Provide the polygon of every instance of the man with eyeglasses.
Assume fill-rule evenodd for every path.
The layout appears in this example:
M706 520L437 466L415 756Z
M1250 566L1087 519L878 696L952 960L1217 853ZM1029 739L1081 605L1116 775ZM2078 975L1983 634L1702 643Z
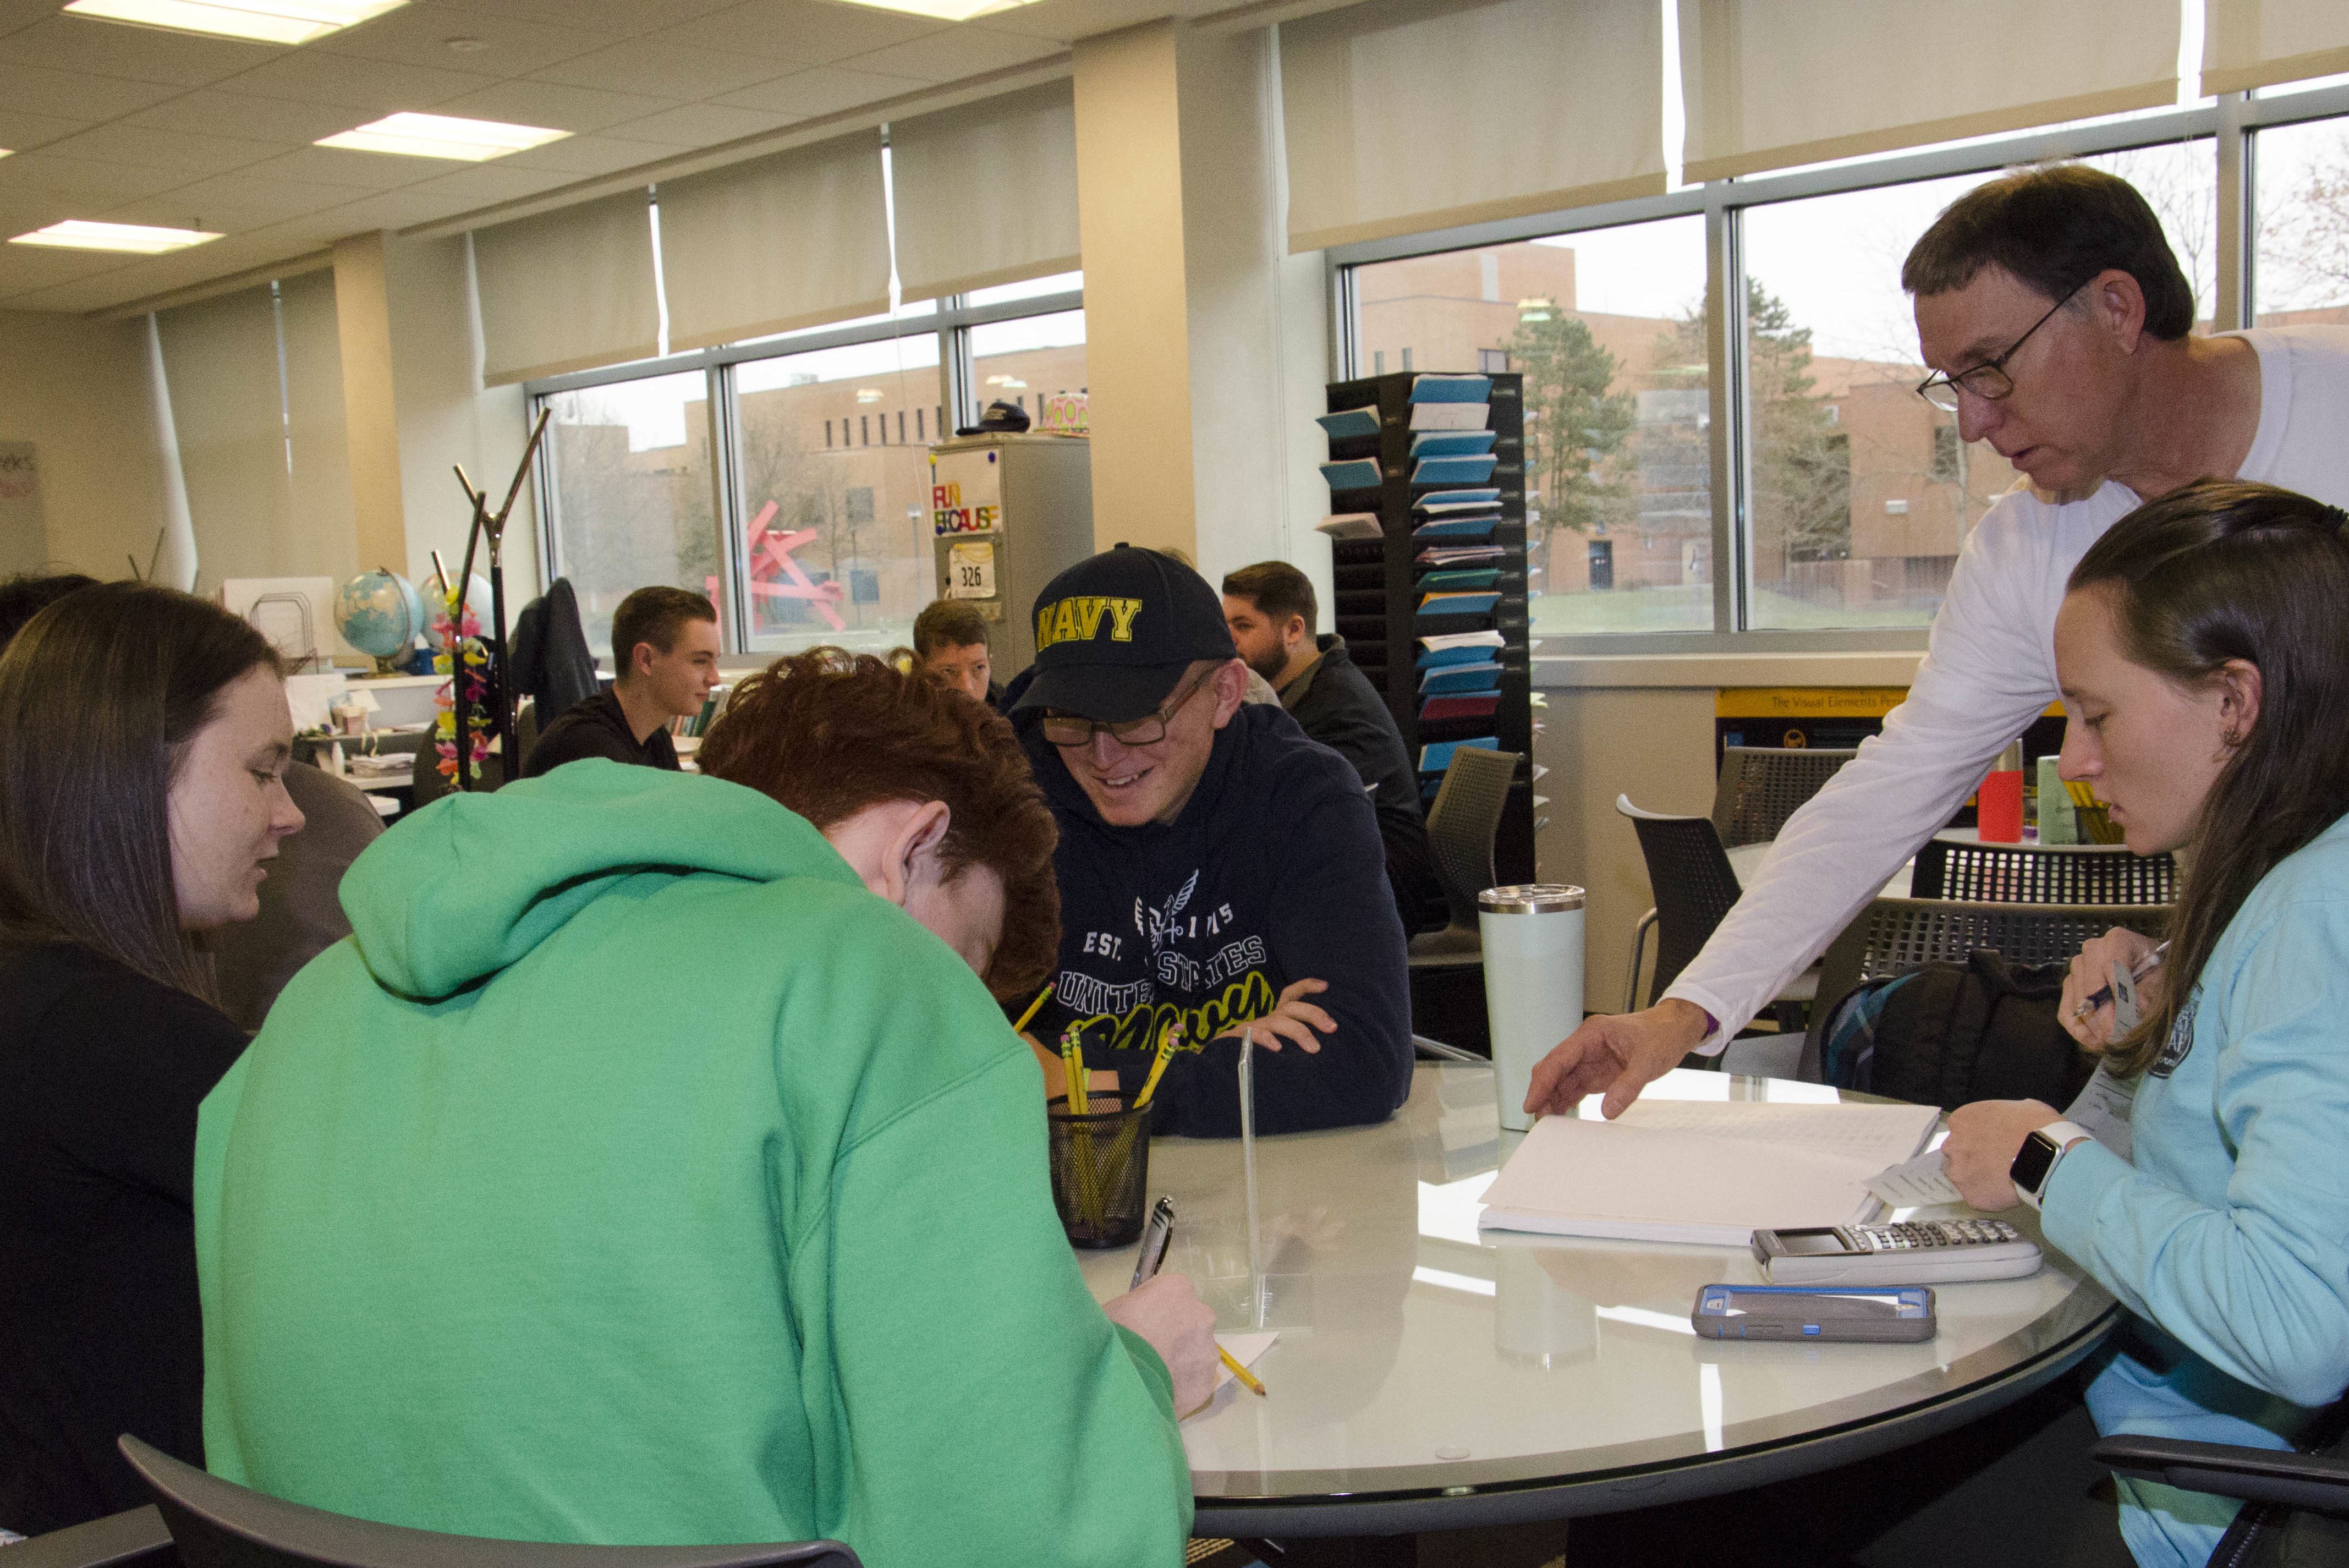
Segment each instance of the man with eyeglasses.
M2069 573L2096 536L2138 504L2203 475L2240 476L2349 504L2349 327L2303 327L2194 337L2195 298L2149 206L2124 180L2074 163L1993 179L1950 205L1912 248L1902 269L1930 376L1917 389L1953 418L1961 440L1986 442L2024 476L1968 535L1909 695L1854 760L1785 825L1758 876L1702 950L1648 1010L1588 1020L1535 1069L1527 1109L1557 1113L1601 1090L1610 1116L1692 1050L1714 1054L1837 934L1980 783L1990 762L2059 695L2053 662L2052 628Z
M1309 739L1280 706L1243 703L1247 678L1215 592L1196 572L1160 553L1122 545L1065 570L1040 593L1034 608L1038 657L1010 713L1061 831L1054 864L1061 899L1061 950L1050 998L1035 1021L1035 1035L1053 1048L1069 1027L1080 1028L1087 1068L1114 1071L1121 1097L1138 1094L1163 1039L1179 1023L1181 1043L1154 1096L1157 1130L1211 1137L1238 1133L1237 1068L1244 1030L1254 1038L1255 1128L1278 1132L1381 1122L1408 1096L1413 1067L1404 936L1386 881L1382 844L1371 805L1345 758ZM1049 1093L1061 1093L1063 1075L1053 1049L1041 1049Z

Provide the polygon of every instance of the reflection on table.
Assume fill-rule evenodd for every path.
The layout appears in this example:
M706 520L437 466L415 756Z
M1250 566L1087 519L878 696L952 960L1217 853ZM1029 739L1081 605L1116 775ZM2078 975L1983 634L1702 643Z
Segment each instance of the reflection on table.
M1602 1511L1726 1490L1899 1446L2028 1391L2092 1349L2116 1312L2110 1298L2056 1253L2031 1278L1940 1288L1939 1338L1922 1345L1770 1345L1699 1339L1688 1315L1701 1285L1761 1280L1746 1250L1479 1233L1479 1198L1518 1136L1499 1133L1490 1068L1422 1064L1406 1108L1380 1127L1259 1139L1260 1280L1252 1281L1241 1151L1237 1142L1163 1139L1152 1148L1150 1188L1174 1196L1181 1215L1166 1267L1190 1276L1226 1332L1272 1327L1281 1337L1255 1366L1270 1393L1259 1399L1228 1386L1184 1428L1205 1533L1350 1533ZM1838 1096L1823 1085L1676 1071L1647 1091L1651 1096L1820 1101ZM1126 1289L1134 1248L1081 1256L1089 1284L1102 1300ZM1836 1440L1788 1447L1834 1427Z
M1750 888L1758 876L1763 863L1774 845L1775 840L1731 847L1724 852L1742 888ZM1884 884L1880 896L1907 898L1910 895L1914 863L1912 859L1904 862Z

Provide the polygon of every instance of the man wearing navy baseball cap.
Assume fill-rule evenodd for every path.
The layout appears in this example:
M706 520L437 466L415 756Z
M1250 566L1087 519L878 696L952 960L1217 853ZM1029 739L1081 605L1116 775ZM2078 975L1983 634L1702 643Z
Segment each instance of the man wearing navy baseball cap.
M1082 1029L1088 1067L1114 1069L1125 1096L1137 1092L1167 1031L1180 1021L1183 1044L1155 1094L1158 1129L1204 1137L1237 1134L1237 1065L1243 1029L1256 1039L1257 1128L1275 1132L1382 1121L1407 1097L1413 1068L1404 937L1387 883L1376 815L1350 763L1307 736L1280 707L1242 703L1247 679L1214 590L1192 569L1157 552L1121 545L1063 571L1034 604L1037 659L1010 712L1061 830L1055 863L1061 902L1061 946L1052 997L1036 1020L1039 1035L1054 1042L1071 1024ZM1057 1088L1058 1059L1045 1052L1047 1077Z

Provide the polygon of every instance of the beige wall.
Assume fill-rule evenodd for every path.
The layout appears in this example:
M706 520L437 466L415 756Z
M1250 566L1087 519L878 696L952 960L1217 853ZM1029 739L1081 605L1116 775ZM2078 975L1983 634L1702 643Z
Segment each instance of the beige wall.
M150 557L162 514L162 478L154 439L144 321L103 322L58 314L0 311L0 440L33 441L36 449L47 539L24 565L48 564L109 578L124 576L134 553L142 569Z

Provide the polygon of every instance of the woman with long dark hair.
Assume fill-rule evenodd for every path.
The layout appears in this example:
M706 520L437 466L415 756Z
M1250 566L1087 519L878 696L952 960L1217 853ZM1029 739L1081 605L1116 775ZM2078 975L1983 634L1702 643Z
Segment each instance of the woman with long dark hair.
M119 583L81 588L42 611L0 653L0 1527L31 1535L148 1501L113 1445L124 1431L201 1463L202 1347L190 1197L197 1106L247 1042L213 1003L212 975L195 933L255 916L264 863L303 822L282 784L293 732L275 652L254 628L215 605L159 587Z
M2349 1385L2349 522L2340 510L2265 485L2203 480L2138 509L2105 534L2075 567L2055 626L2055 660L2068 713L2062 772L2094 784L2137 854L2182 850L2187 863L2166 961L2140 990L2142 1022L2113 1037L2112 1012L2082 1003L2151 944L2120 932L2087 946L2068 983L2062 1016L2135 1091L2126 1158L2038 1101L1982 1102L1956 1111L1945 1153L1950 1176L1976 1208L2038 1204L2046 1239L2094 1275L2137 1315L2087 1395L2097 1428L2284 1449ZM2236 1511L2232 1501L2122 1479L2121 1531L2139 1563L2202 1563Z

